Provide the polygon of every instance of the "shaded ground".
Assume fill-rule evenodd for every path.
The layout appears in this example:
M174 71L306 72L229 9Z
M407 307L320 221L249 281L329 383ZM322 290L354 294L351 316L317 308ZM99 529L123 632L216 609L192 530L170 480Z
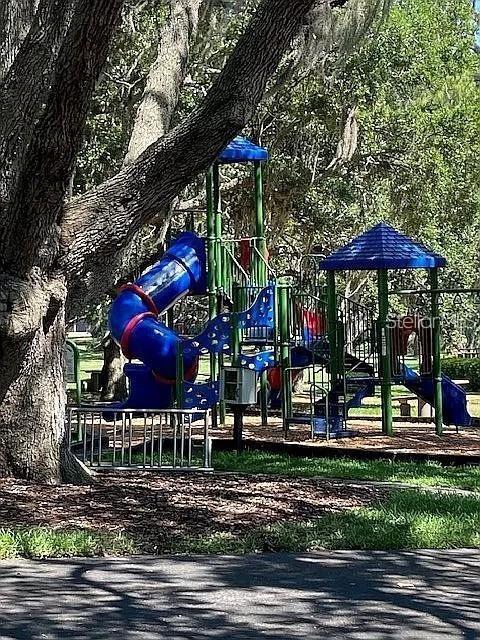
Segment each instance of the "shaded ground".
M478 587L480 552L471 550L390 553L384 552L327 552L292 555L138 558L87 560L7 561L0 564L0 638L9 639L52 640L56 639L97 640L118 637L127 640L200 640L214 638L218 640L303 640L307 638L328 638L332 640L474 640L480 637L480 598Z
M216 533L241 534L262 525L305 520L371 503L376 498L386 494L380 487L346 486L333 482L310 479L300 479L218 474L166 474L128 472L100 476L98 483L90 488L65 485L57 487L35 485L15 480L0 480L0 522L3 527L51 525L64 528L85 528L91 530L109 532L125 532L143 540L145 548L154 551L159 543L168 549L168 540L177 537L201 536Z
M451 455L480 456L480 428L468 428L457 433L454 428L446 427L442 438L436 436L433 424L394 422L394 435L390 437L382 435L380 422L357 419L348 420L348 428L357 433L355 437L329 440L321 439L311 440L309 426L303 425L290 427L288 438L284 438L281 418L270 417L268 426L262 426L258 416L246 415L244 423L244 436L246 440L301 443L312 447L342 450L364 450L384 451L390 453L416 453L431 454L432 456ZM218 438L232 438L232 419L227 415L227 425L212 431L212 436Z

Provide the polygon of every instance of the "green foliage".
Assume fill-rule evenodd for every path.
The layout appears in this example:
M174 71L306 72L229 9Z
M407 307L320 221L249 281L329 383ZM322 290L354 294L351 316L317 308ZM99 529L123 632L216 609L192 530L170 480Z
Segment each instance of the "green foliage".
M387 460L358 460L346 458L307 458L253 451L239 454L224 452L214 452L213 466L218 471L232 471L280 475L295 477L318 477L397 482L422 486L458 488L462 489L480 491L480 466L446 466L433 462L422 463L408 462L391 462Z
M385 22L374 22L361 45L342 57L339 46L326 53L320 65L308 60L292 78L284 71L300 51L292 51L271 84L281 88L266 98L245 134L252 135L272 151L265 178L270 255L277 271L299 269L300 256L314 249L327 254L370 225L384 219L443 253L449 261L443 279L444 285L477 285L480 249L480 175L477 166L480 149L480 119L479 56L474 47L475 24L470 0L396 0ZM128 6L105 72L97 91L87 129L86 143L78 163L74 192L88 188L114 173L122 163L136 108L155 49L158 29L165 19L165 4L149 2ZM179 122L198 105L225 62L259 0L240 0L215 7L201 28L189 66L189 74L174 121ZM240 168L223 168L227 183L222 194L225 229L239 237L252 234L252 181ZM367 303L375 297L375 283L363 274L349 274L342 288ZM410 272L391 284L418 285L419 274ZM459 345L464 338L449 328L452 344ZM411 301L394 299L396 309L404 311ZM193 198L202 188L200 179L187 194ZM453 301L446 301L444 309L451 317L455 311ZM97 308L90 314L103 320L105 309ZM355 24L342 27L347 34ZM342 9L337 16L349 16ZM464 315L474 313L469 306Z
M314 246L326 254L341 245L366 227L384 219L443 253L449 261L446 279L449 283L475 283L478 271L480 216L480 175L477 167L480 150L480 90L478 84L479 58L474 49L474 23L470 0L399 0L394 5L386 22L370 34L363 47L352 54L344 66L326 81L313 73L294 86L288 88L258 116L265 132L262 141L272 148L273 156L268 175L268 201L272 222L272 245L283 244L278 261L292 262L292 257ZM358 130L349 136L354 153L331 166L349 114L353 109Z
M462 358L452 357L443 359L441 364L443 373L454 379L464 379L469 380L469 390L474 391L480 391L480 358Z

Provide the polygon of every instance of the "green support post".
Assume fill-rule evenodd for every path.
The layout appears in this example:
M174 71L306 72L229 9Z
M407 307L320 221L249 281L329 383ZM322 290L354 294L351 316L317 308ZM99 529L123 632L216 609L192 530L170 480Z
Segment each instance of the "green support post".
M177 343L176 362L176 370L175 393L176 406L178 410L179 409L183 408L183 389L184 375L183 358L183 354L182 341L179 339Z
M280 362L282 377L282 415L284 422L284 435L288 436L288 431L286 419L291 417L292 411L291 359L290 348L289 303L289 292L290 288L285 282L279 282L277 287L278 299L279 332L280 336Z
M436 435L441 436L443 432L443 411L442 388L441 355L441 329L439 307L438 278L438 269L434 268L429 271L431 292L431 298L432 340L432 347L433 365L432 370L434 397L435 423Z
M80 352L76 344L72 340L66 339L66 350L71 350L72 358L71 360L66 353L66 379L67 383L75 383L75 392L76 402L79 407L81 404L81 397L82 393L81 386Z
M234 282L232 290L233 303L232 326L232 335L231 358L233 365L237 365L240 353L241 338L242 340L241 330L238 326L237 318L238 318L237 314L241 309L241 300L240 298L241 292L238 284Z
M340 365L338 355L338 345L337 334L338 326L337 305L336 294L335 271L327 271L327 326L330 357L330 368L331 388L337 382L340 370Z
M222 268L221 242L222 240L222 217L220 195L220 175L218 162L213 165L213 199L214 221L215 260L215 276L216 280L217 296L219 296L224 286L224 280Z
M214 168L210 167L207 172L206 177L207 224L207 248L208 270L208 280L209 318L212 319L217 315L217 291L216 266L215 217L214 174ZM212 381L216 381L218 374L216 354L210 353L210 375ZM217 427L217 416L215 406L212 411L212 426Z
M216 314L216 260L215 237L215 219L214 198L213 175L213 167L210 167L207 172L206 177L207 222L207 244L208 266L208 285L209 307L209 315L211 320Z
M379 343L378 347L380 362L380 376L382 407L382 432L389 436L393 435L391 373L391 369L390 338L388 328L389 299L388 296L388 272L385 268L377 271L378 281L379 320L378 325L379 332L378 339Z
M215 271L216 293L216 314L222 313L222 296L225 290L226 280L224 269L225 266L222 257L222 219L221 202L220 179L220 172L219 163L213 164L213 200L214 222L215 250ZM219 406L219 419L221 424L225 424L226 411L225 402L220 399ZM223 354L219 353L216 359L216 370L218 373L223 366Z
M267 257L266 252L265 227L263 199L263 184L262 163L259 161L254 161L254 168L255 198L255 226L256 246L258 253L255 258L254 271L256 272L257 282L258 286L265 286L267 278L266 267L266 261Z
M172 306L167 310L167 314L166 323L169 328L173 329L174 325L174 307ZM170 244L172 237L172 229L171 224L169 224L167 230L165 237L164 248L164 252L166 252Z
M257 238L257 249L260 255L255 255L254 269L258 286L265 287L267 283L267 278L266 261L267 257L266 250L265 227L263 199L263 186L262 163L259 161L254 161L254 168L255 196L255 234ZM261 421L263 426L268 425L268 396L267 373L266 370L259 375L260 387L260 397Z

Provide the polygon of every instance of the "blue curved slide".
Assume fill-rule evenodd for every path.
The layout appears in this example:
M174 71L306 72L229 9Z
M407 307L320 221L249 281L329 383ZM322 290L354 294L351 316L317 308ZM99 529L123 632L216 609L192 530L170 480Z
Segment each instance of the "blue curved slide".
M130 381L130 396L123 406L134 408L168 408L172 405L175 386L177 354L182 338L157 318L164 313L179 300L189 294L201 294L206 292L206 254L204 240L190 231L181 234L157 263L133 283L122 288L113 303L109 315L109 326L112 337L121 347L126 358L140 360L143 364L126 364L125 372ZM183 356L185 381L194 382L197 373L198 354L187 351Z

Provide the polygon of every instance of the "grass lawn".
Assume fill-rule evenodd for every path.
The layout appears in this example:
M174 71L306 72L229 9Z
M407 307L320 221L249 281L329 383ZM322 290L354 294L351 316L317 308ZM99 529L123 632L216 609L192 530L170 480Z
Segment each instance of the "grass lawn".
M346 458L308 458L260 452L245 452L238 456L234 453L224 452L214 452L213 467L219 471L229 471L283 475L291 477L314 477L337 478L399 482L423 486L456 488L476 491L480 491L480 466L443 466L438 463L392 462L388 460L357 460Z

